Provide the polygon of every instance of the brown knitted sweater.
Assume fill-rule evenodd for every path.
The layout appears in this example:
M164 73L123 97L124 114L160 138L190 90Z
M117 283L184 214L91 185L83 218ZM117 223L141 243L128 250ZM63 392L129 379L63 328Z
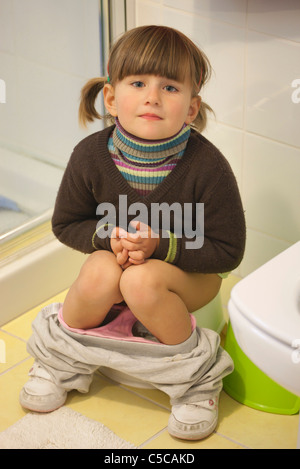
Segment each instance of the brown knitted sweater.
M176 232L172 218L169 232L161 229L159 246L151 257L171 262L184 270L192 272L213 273L227 272L237 267L242 259L245 246L245 219L239 192L235 178L227 161L217 148L204 137L192 130L184 155L169 175L150 193L144 197L140 196L127 182L115 165L108 150L107 146L113 127L108 128L89 136L80 142L74 149L64 174L57 197L52 222L53 232L62 243L84 253L91 253L98 249L110 250L110 238L97 236L104 228L105 222L101 223L101 217L96 214L98 205L105 202L115 207L118 223L120 195L126 196L127 206L136 203L143 203L148 211L148 224L151 225L151 204L167 203L169 207L178 202L183 209L185 203L195 207L199 203L204 203L204 242L201 248L187 248L187 239L184 232L180 237ZM196 226L197 217L193 209L193 226ZM128 223L137 216L128 214ZM113 226L108 226L109 234Z

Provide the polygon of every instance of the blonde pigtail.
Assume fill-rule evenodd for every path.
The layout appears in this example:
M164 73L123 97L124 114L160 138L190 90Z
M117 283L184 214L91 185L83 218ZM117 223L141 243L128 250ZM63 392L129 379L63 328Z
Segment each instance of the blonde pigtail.
M95 107L95 102L99 92L103 89L104 85L108 82L106 77L98 77L89 80L84 86L81 91L81 96L79 110L79 122L82 127L86 128L88 122L92 122L95 119L102 119L102 117L97 111Z
M210 63L207 57L202 50L200 53L200 62L198 62L198 66L200 70L200 73L196 75L200 76L199 81L195 90L195 95L200 93L203 86L210 80L212 72L212 68ZM215 116L215 114L213 110L208 104L201 100L201 103L198 114L193 122L191 126L200 133L203 132L207 125L208 117L209 112Z
M202 101L201 104L199 111L197 116L191 125L196 130L200 133L204 130L207 124L208 117L208 113L210 113L214 114L214 112L212 108L206 103Z

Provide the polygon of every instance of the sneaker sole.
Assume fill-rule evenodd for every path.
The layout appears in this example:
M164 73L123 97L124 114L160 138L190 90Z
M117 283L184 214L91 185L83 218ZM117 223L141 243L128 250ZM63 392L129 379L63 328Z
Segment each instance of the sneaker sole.
M197 424L192 425L186 424L182 422L177 421L175 417L171 414L168 425L168 431L171 436L181 439L186 440L192 441L201 440L207 437L212 434L216 427L218 422L218 417L216 417L210 426L201 431L197 426ZM194 429L191 427L196 427Z
M49 406L49 402L47 406L41 399L39 403L35 402L30 402L33 398L31 395L27 394L25 390L23 388L20 393L19 400L20 403L23 408L28 410L31 411L41 413L48 413L52 412L56 410L64 405L67 397L67 392L63 395L61 399L56 401L53 405ZM38 398L38 395L33 397Z

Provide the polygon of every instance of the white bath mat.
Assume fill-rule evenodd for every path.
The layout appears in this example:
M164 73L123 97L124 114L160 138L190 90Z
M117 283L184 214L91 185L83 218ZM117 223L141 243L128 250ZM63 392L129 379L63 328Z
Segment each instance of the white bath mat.
M6 430L0 433L0 449L134 449L135 446L119 437L104 425L66 407L63 407L53 412L45 414L31 413L28 414Z

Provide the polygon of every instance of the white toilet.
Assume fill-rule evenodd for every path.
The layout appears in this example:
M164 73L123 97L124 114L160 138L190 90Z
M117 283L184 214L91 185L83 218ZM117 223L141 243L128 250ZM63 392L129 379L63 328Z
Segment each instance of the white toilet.
M242 350L253 363L274 381L297 396L300 396L300 241L240 281L232 290L228 307L230 319L235 338Z
M244 354L269 378L296 396L300 396L300 242L298 242L243 279L233 288L228 306L231 326L237 343ZM297 447L300 450L300 416L299 425ZM299 399L293 402L299 410ZM260 386L257 381L256 386Z

